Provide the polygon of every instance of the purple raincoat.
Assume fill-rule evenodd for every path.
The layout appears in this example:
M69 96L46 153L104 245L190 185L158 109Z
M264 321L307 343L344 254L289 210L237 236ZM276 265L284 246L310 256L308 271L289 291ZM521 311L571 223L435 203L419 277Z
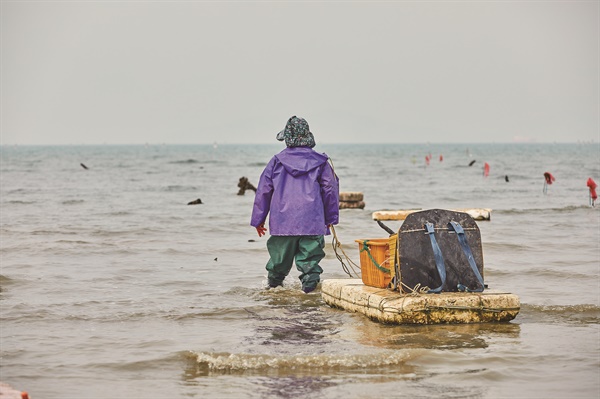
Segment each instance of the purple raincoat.
M264 223L269 213L269 226L270 234L275 236L318 235L324 235L328 234L327 224L337 224L339 220L339 187L338 180L329 164L327 155L319 153L308 147L291 147L283 150L272 158L264 170L260 178L257 188L250 225L256 227Z

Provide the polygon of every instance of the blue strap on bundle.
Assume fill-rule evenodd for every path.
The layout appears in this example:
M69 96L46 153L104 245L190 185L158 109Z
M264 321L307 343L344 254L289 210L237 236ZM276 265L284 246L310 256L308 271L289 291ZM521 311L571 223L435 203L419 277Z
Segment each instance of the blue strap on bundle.
M461 225L454 221L448 223L449 230L454 230L457 234L458 240L468 260L469 264L477 279L481 286L481 288L475 290L471 290L467 287L462 284L458 284L459 291L468 292L483 292L485 287L483 279L478 269L473 257L472 252L468 243L463 229Z
M437 269L439 273L441 280L441 285L437 288L431 289L426 293L440 293L444 284L446 280L446 271L442 253L435 237L435 232L434 227L432 223L426 222L425 225L426 230L429 235L434 254Z

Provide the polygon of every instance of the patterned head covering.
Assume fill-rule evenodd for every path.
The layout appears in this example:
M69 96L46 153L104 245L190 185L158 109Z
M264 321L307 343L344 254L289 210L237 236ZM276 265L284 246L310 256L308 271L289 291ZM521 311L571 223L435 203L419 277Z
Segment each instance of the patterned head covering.
M316 145L313 134L310 132L308 123L305 119L294 116L288 119L288 120L284 129L277 134L276 138L280 141L285 141L287 147L297 147L306 146L312 148Z

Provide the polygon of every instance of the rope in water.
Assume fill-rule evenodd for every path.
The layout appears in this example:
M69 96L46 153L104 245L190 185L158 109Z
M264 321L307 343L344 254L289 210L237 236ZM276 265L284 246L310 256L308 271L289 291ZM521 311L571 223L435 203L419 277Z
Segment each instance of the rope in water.
M338 260L341 264L344 271L347 274L351 277L356 278L360 277L360 266L351 260L345 252L340 241L337 236L334 226L332 224L331 229L333 235L332 244L335 255ZM338 249L341 251L342 255L338 254ZM349 264L344 263L344 257ZM355 268L358 268L359 272L357 272Z
M336 257L341 264L344 271L348 275L353 278L360 278L360 266L359 266L349 258L342 247L342 245L337 236L335 229L333 225L331 225L330 228L333 234L332 242L332 246ZM332 158L328 158L329 163L332 169L334 174L337 178ZM345 264L342 256L338 252L338 247L342 254L347 261L348 265ZM355 267L358 268L359 272L356 271Z

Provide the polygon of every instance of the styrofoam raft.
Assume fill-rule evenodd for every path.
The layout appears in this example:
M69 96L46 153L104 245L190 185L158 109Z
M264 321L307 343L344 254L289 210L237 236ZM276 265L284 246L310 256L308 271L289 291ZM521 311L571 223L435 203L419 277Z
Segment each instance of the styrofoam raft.
M439 294L406 295L390 289L375 288L364 285L360 279L331 279L322 281L321 291L323 299L328 305L350 311L364 314L372 319L383 323L396 324L432 324L498 322L506 322L515 318L520 311L520 301L518 296L513 294L494 290L486 290L480 293L446 292Z

